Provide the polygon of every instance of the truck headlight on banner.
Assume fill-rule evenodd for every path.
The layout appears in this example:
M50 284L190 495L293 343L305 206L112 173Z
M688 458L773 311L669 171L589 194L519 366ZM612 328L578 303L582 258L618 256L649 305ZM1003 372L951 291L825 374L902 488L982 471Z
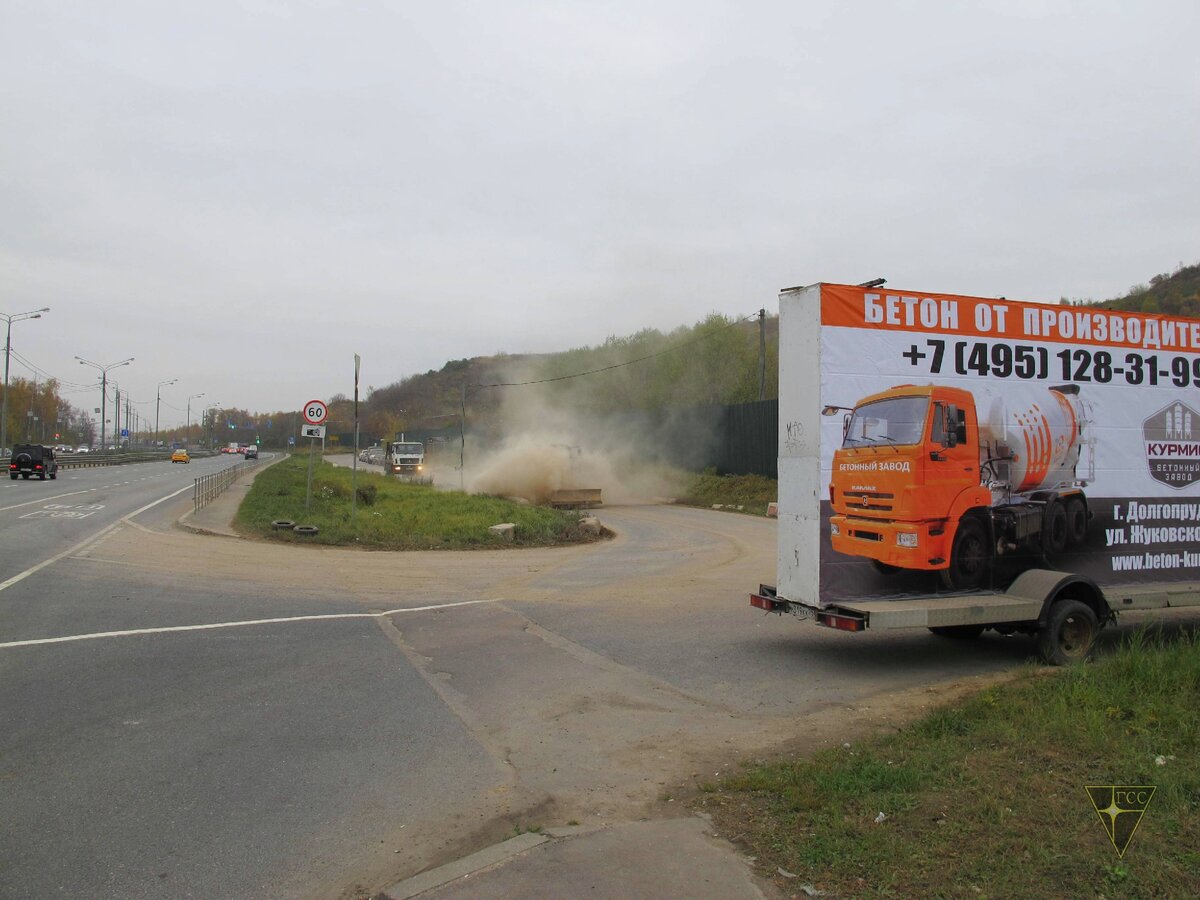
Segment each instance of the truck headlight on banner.
M838 524L830 522L830 533L835 536L840 535L840 529Z
M918 545L918 535L915 533L897 533L896 538L897 546L908 548L916 548Z

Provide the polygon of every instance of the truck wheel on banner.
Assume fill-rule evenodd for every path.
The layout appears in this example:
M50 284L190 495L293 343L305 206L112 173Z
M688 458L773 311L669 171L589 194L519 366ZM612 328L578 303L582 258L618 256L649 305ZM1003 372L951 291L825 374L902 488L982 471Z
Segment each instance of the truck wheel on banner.
M1088 655L1099 629L1098 619L1092 608L1077 600L1063 599L1053 602L1045 627L1038 632L1039 651L1043 659L1051 665L1066 665L1084 660Z
M1047 502L1044 512L1042 527L1042 545L1045 555L1059 555L1067 548L1069 534L1068 521L1068 514L1064 504L1059 498Z
M968 516L961 518L953 542L949 567L939 572L944 587L953 590L971 590L987 586L990 580L991 566L991 553L984 527L977 518Z
M1069 546L1079 546L1085 542L1087 534L1088 514L1086 501L1078 494L1069 498L1066 502L1067 533Z

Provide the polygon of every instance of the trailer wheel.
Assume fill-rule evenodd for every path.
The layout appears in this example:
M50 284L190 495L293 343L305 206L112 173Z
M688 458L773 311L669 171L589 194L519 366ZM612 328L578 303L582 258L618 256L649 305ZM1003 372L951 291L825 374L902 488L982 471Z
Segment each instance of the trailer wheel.
M984 625L959 625L955 626L933 626L928 629L931 633L937 636L964 640L975 639L981 636L984 630Z
M986 586L990 576L991 558L988 542L983 527L976 518L963 518L960 522L953 541L949 567L939 572L944 587L953 590L968 590Z
M1080 496L1073 496L1066 502L1066 509L1068 545L1075 546L1083 544L1086 539L1087 533L1088 515L1085 501Z
M1056 500L1048 502L1044 510L1042 526L1042 541L1043 551L1048 555L1055 555L1060 554L1066 549L1069 533L1067 512L1062 502Z
M1099 629L1097 617L1091 608L1078 600L1059 600L1052 605L1046 625L1038 633L1039 651L1044 661L1052 665L1065 665L1081 661L1088 656Z

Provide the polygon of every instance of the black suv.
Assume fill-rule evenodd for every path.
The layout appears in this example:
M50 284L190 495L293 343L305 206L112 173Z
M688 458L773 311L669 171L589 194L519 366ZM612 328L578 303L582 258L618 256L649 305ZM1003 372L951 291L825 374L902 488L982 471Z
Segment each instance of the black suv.
M25 445L17 444L13 449L9 469L10 478L15 481L19 475L26 479L36 474L42 481L48 477L53 480L57 477L58 464L53 449L40 445Z

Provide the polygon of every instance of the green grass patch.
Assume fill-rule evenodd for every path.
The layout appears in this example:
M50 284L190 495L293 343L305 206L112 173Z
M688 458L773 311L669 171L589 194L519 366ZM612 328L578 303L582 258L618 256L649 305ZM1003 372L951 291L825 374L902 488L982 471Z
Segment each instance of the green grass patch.
M357 475L358 502L355 523L351 522L351 470L320 461L314 461L310 511L305 511L308 455L296 454L259 472L239 509L235 522L239 530L278 541L360 546L395 550L492 548L514 546L548 546L597 540L580 528L580 513L525 506L500 498L448 491L361 471ZM271 527L272 520L287 520L318 527L319 534L307 537ZM513 543L506 543L488 532L489 526L510 522L516 525Z
M1171 632L1167 638L1140 630L1118 651L1093 663L1038 676L1031 672L1013 683L985 691L964 703L937 711L896 735L823 752L807 759L764 762L752 766L714 786L699 802L758 859L758 864L785 888L803 882L836 896L1028 897L1063 896L1200 896L1200 639L1192 632ZM1122 860L1118 857L1085 790L1086 785L1154 785L1158 788ZM797 876L796 882L777 875L777 867Z
M726 509L765 516L768 504L777 500L777 480L758 475L717 475L714 470L710 469L700 474L693 476L682 495L676 499L676 503L707 508L719 505Z

